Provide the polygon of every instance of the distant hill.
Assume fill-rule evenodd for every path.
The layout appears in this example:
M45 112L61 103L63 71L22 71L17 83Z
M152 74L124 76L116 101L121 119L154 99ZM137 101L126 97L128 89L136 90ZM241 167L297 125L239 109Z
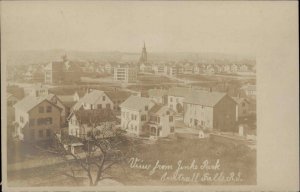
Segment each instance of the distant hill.
M71 50L67 51L59 49L55 50L29 51L22 51L8 52L7 58L8 58L7 65L19 65L38 64L47 63L55 60L59 60L63 54L67 54L68 58L72 60L80 60L111 61L128 61L137 62L139 57L140 53L134 53L113 51L109 52L99 52L77 51L73 51ZM185 60L195 62L207 62L211 63L228 62L246 62L251 64L255 63L255 59L248 56L239 56L226 54L214 53L202 53L180 52L169 52L165 53L161 52L148 52L148 60L153 62L158 61L176 61L180 60L183 61Z

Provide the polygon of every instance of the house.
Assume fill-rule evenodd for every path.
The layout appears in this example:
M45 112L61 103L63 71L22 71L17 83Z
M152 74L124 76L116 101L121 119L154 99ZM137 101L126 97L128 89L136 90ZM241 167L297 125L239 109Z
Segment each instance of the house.
M117 81L127 83L136 82L137 80L137 72L136 67L132 66L128 64L120 64L115 67L114 68L114 80Z
M212 67L208 67L205 72L207 73L205 74L211 75L215 73L216 71L214 66L210 66Z
M231 71L231 66L228 64L224 64L223 67L223 72L226 73L230 73Z
M53 104L57 106L61 109L61 118L60 123L61 121L60 127L65 127L67 123L67 118L70 112L70 109L66 106L65 105L60 99L60 98L55 95L50 93L50 94L47 95L43 97L40 97L40 99L46 99L52 103Z
M238 71L241 72L248 72L248 66L246 64L242 64L238 66Z
M203 65L199 63L195 65L194 68L194 74L202 74L204 71L205 67L203 67Z
M130 96L129 98L120 105L121 109L121 128L131 134L138 136L142 134L142 128L149 120L149 114L148 116L149 111L155 104L151 99L143 97L135 96Z
M233 130L237 119L237 105L233 99L224 93L214 92L196 91L192 91L185 97L184 102L184 123L190 127L208 129L217 129L223 131Z
M238 71L238 65L236 64L232 64L230 67L231 74L232 73L237 73Z
M257 97L256 96L256 85L247 84L243 86L239 89L248 97L253 98Z
M153 100L157 103L163 104L167 104L168 100L168 91L164 89L149 89L148 92L148 97Z
M194 65L191 63L186 63L185 65L184 63L183 72L185 74L193 74L194 70Z
M61 127L65 126L66 124L66 118L68 117L69 111L66 106L60 99L60 98L56 96L57 95L50 93L49 95L48 87L45 86L41 84L39 84L29 87L25 87L24 90L26 96L29 96L36 97L36 99L47 99L47 100L61 108Z
M238 106L238 117L241 117L249 115L250 111L250 101L248 99L240 97L231 97L234 99Z
M64 104L64 106L68 108L69 111L79 100L81 98L85 95L86 91L81 89L80 90L72 89L68 89L54 88L49 90L49 93L52 93L58 97L60 101Z
M114 105L112 101L104 91L96 90L91 90L91 91L85 94L72 108L72 110L76 110L74 111L81 109L88 110L94 109L111 108L109 109L113 110Z
M177 75L178 71L176 66L168 65L166 67L166 74L167 76L171 76L172 77Z
M155 102L148 98L136 96L130 96L125 102L121 104L121 128L127 131L128 134L136 136L146 136L165 137L174 132L174 122L173 117L174 111L170 109L166 106L160 104L156 104Z
M185 97L191 90L191 88L183 87L173 87L168 90L168 97L167 104L169 108L173 110L177 113L182 113L183 111L183 101Z
M156 104L150 109L149 114L150 117L148 122L144 128L143 126L143 133L146 135L157 137L166 137L173 133L174 133L174 116L175 112L171 109L164 105L158 104Z
M162 64L163 65L154 65L153 68L154 73L158 75L165 75L166 73L167 67L166 66Z
M28 96L23 99L14 105L15 111L15 119L16 123L15 132L15 136L22 140L26 142L32 142L48 140L50 139L52 134L60 130L61 120L61 111L62 109L45 98L39 97Z
M68 133L69 135L81 138L82 137L88 136L89 132L92 131L101 131L102 135L97 135L99 136L103 136L107 137L112 136L112 125L114 125L117 120L113 112L110 108L103 108L101 109L93 109L83 110L73 111L70 115L68 119Z
M37 84L29 87L24 87L24 90L25 96L31 95L35 97L39 97L48 95L48 87L40 83L41 84Z

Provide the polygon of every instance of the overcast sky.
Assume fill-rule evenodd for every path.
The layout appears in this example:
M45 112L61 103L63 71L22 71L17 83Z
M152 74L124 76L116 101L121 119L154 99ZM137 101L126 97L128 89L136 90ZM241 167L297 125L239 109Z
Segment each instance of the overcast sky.
M272 36L272 31L266 31L265 26L276 25L285 22L289 18L281 18L287 10L280 4L264 2L205 2L141 2L137 1L125 2L100 2L96 1L82 2L56 2L36 1L31 3L25 2L5 2L2 7L1 25L3 37L2 41L8 50L26 50L55 49L97 51L117 51L140 52L144 40L149 52L174 52L172 51L211 52L249 54L254 55L263 42L262 35L269 32ZM277 30L283 30L279 26Z

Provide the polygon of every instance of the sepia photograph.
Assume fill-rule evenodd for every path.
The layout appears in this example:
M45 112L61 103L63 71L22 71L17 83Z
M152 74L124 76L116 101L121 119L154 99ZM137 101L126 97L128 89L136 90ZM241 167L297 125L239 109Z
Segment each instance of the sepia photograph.
M262 41L259 27L262 25L261 19L268 15L264 11L269 6L255 7L255 3L237 2L214 2L198 1L194 2L140 1L60 1L15 1L11 2L5 1L1 3L1 64L2 80L1 96L2 102L2 137L6 137L2 143L6 180L6 187L13 188L39 187L39 189L51 189L51 187L109 187L143 186L188 186L196 188L200 186L258 186L258 173L257 142L265 141L259 134L262 128L258 123L258 107L259 100L256 86L266 86L257 81L257 69L265 63L259 63L258 41Z

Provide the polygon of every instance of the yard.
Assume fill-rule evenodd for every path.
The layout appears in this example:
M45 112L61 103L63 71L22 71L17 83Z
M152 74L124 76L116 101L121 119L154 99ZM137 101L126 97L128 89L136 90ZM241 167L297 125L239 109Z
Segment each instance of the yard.
M108 174L116 178L115 180L125 185L185 185L194 184L201 185L232 184L243 185L247 184L251 185L256 183L256 151L242 146L227 146L214 143L206 138L205 140L177 138L178 139L163 139L154 144L144 144L140 142L135 145L131 158L137 158L143 161L142 164L148 164L152 166L149 170L134 168L128 163L121 164L114 166L109 170ZM84 185L82 180L76 184L71 178L64 175L69 169L67 165L61 164L55 166L39 168L25 171L13 172L8 174L8 182L9 186L65 186ZM214 165L219 158L220 170L208 170L208 174L221 174L228 175L232 172L236 173L240 172L242 178L239 182L218 180L211 181L201 180L194 182L167 180L162 179L162 175L167 171L169 175L175 171L179 161L182 160L182 163L190 167L193 160L200 166L206 160ZM158 160L160 164L173 166L173 170L157 170L152 175L148 175ZM195 170L182 170L181 173L186 176L191 176ZM206 170L197 170L200 174L204 174Z

